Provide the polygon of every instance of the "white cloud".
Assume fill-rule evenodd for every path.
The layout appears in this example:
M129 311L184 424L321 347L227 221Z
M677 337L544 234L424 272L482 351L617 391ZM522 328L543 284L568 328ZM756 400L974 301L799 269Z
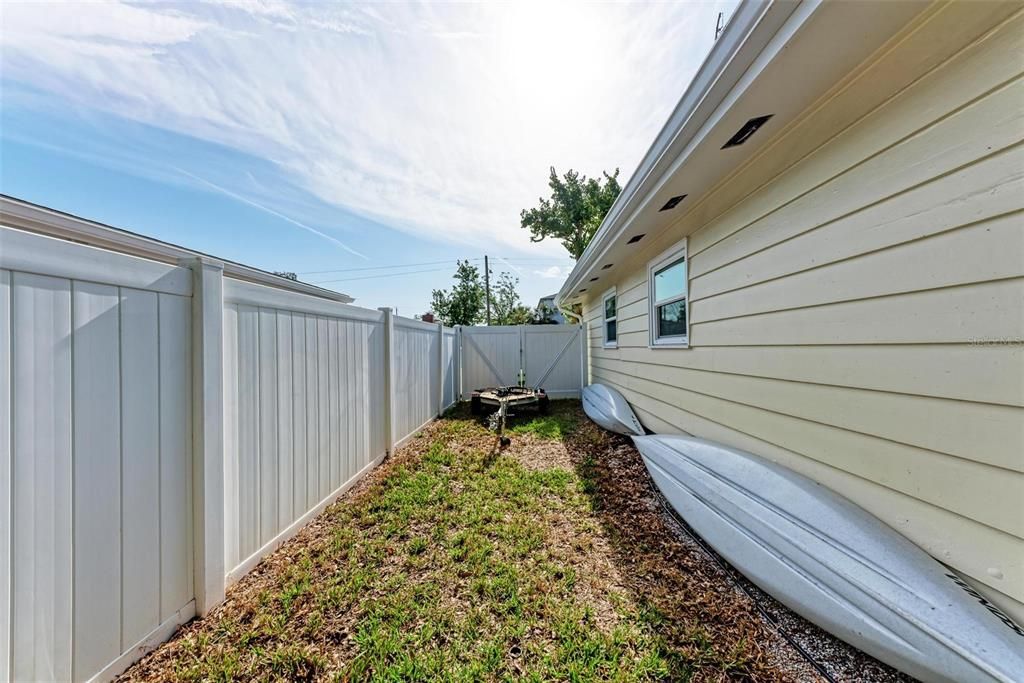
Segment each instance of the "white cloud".
M66 48L70 51L103 41L122 41L127 44L144 45L169 45L189 40L207 25L199 18L169 11L155 12L148 8L121 3L109 3L87 7L77 4L15 2L4 4L2 12L4 22L3 47L29 48L38 41L67 41Z
M353 255L368 261L367 256L353 249L339 240L304 223L238 194L196 175L182 169L176 169L182 174L216 191L262 211L270 214L330 242Z
M571 268L566 268L564 269L558 266L551 266L541 270L534 270L532 274L545 279L558 279L566 277L571 270Z
M5 5L1 41L4 81L26 83L54 97L54 104L102 111L221 144L274 163L288 179L326 201L407 231L471 245L496 245L550 255L565 254L553 241L532 246L519 224L519 211L547 192L547 169L573 167L589 175L621 166L624 181L641 157L708 49L718 7L712 3L416 5L333 6L235 0L229 3L178 6L110 4ZM224 168L217 178L233 175Z

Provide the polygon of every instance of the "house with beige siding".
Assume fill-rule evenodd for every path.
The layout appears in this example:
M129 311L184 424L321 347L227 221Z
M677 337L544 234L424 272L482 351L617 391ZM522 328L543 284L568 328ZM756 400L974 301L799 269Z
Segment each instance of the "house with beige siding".
M589 332L589 380L618 388L647 428L657 433L687 433L753 452L798 471L863 506L947 565L1024 624L1024 88L1024 4L1009 2L742 2L557 297L561 307L580 311Z

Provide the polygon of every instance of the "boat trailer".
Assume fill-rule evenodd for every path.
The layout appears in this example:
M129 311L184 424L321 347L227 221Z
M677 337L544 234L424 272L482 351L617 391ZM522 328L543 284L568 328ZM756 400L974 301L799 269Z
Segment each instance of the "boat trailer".
M507 417L515 414L508 411L512 408L535 407L541 415L547 414L550 406L550 400L543 388L530 388L518 386L480 388L472 392L470 403L471 414L478 415L483 413L484 405L497 407L496 411L489 416L488 421L489 429L496 432L501 448L507 447L511 442L510 438L504 435Z

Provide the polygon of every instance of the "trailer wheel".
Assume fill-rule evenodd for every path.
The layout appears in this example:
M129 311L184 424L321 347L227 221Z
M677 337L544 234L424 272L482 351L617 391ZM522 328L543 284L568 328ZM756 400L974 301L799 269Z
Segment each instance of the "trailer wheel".
M470 411L472 415L478 415L482 413L482 404L481 400L479 396L472 396L470 404Z
M541 415L545 415L549 414L550 408L550 401L549 397L545 395L539 399L538 405L538 409Z

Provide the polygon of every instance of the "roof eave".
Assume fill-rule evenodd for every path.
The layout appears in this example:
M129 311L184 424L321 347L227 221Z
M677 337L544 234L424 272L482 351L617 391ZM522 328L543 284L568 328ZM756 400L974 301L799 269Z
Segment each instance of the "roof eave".
M160 262L177 264L186 259L198 258L223 264L225 276L245 281L313 296L346 304L354 302L354 298L346 294L285 278L263 270L211 256L207 254L86 219L5 195L0 195L0 223L20 229L98 247Z
M743 0L736 10L689 85L675 108L585 250L559 292L555 302L560 305L572 297L582 282L586 281L603 256L629 226L633 217L660 186L659 180L671 167L676 154L683 149L691 147L707 132L704 123L730 95L733 85L767 45L800 4L818 5L817 1L792 2L781 0ZM811 13L805 12L798 18L802 23ZM693 120L699 109L702 115L700 121ZM724 80L731 81L724 87L718 87Z

